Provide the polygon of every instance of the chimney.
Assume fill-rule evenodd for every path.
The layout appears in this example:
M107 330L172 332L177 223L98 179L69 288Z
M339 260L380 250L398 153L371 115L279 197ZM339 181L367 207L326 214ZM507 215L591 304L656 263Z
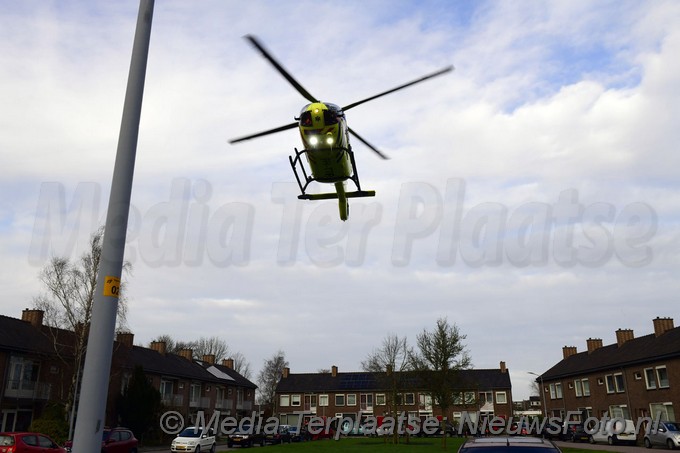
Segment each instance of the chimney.
M602 348L603 344L602 339L596 339L591 338L587 339L587 349L589 354L593 352L597 349Z
M500 361L500 369L501 373L507 373L506 363L504 361Z
M223 359L222 364L224 366L230 369L233 369L234 367L234 360L232 359Z
M165 355L166 353L167 346L165 341L154 341L150 343L150 348L155 351L161 354L161 355Z
M203 357L203 361L209 364L214 364L215 362L215 358L216 358L214 354L204 354Z
M128 348L132 348L133 344L134 336L134 334L130 332L118 332L117 335L117 341L123 345Z
M331 369L331 371L332 377L336 377L338 372L338 367L334 365L333 365Z
M288 367L284 367L283 370L282 374L282 378L286 378L288 377L290 372L290 368Z
M178 355L190 361L194 360L193 359L193 350L190 348L183 348L178 351Z
M620 347L625 343L630 340L634 339L634 334L632 329L619 329L615 332L616 334L617 343L618 347Z
M44 311L36 309L29 309L27 308L22 311L22 320L30 323L34 327L38 328L42 327L43 321Z
M563 349L563 359L566 359L571 356L577 354L577 348L573 346L564 346Z
M388 376L392 374L393 370L393 368L392 364L387 364L386 367L386 373Z
M657 337L674 328L674 324L673 319L668 317L664 318L657 317L653 320L655 335Z

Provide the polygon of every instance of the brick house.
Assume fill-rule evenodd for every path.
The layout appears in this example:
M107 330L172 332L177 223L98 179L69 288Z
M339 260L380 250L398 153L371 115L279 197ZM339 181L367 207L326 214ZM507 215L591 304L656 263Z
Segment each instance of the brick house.
M633 331L629 329L617 329L616 334L616 343L604 346L601 338L589 338L586 342L586 350L578 353L576 347L566 345L563 349L563 359L536 379L542 389L548 416L565 417L569 411L579 411L581 421L588 417L617 416L635 420L642 417L655 417L659 414L663 420L676 420L675 410L680 406L680 328L674 327L673 318L657 318L653 320L654 333L635 338Z
M186 349L177 354L167 353L164 342L153 342L150 348L133 345L133 333L118 333L113 347L112 362L106 411L106 425L116 426L118 422L115 404L118 397L126 387L135 367L141 366L152 385L160 391L163 405L167 408L180 412L187 421L195 421L197 412L203 411L207 421L217 409L223 418L228 416L237 417L251 414L257 386L233 370L233 361L226 359L221 364L215 363L215 356L205 356L200 360L193 360L193 350ZM73 332L43 325L43 311L26 309L22 313L22 320L0 315L0 431L27 430L32 420L40 415L49 402L66 402L74 374Z
M276 389L274 414L284 423L296 425L301 417L347 417L355 421L359 417L388 415L392 409L421 417L439 416L444 415L450 420L459 420L466 411L472 420L479 414L483 417L501 416L508 417L512 415L512 394L510 377L504 362L500 362L500 369L462 370L459 375L462 384L459 392L456 396L456 405L442 415L429 394L419 387L415 380L408 379L396 402L390 402L391 390L385 386L387 373L355 372L339 372L337 367L333 366L330 373L304 373L294 374L286 367Z

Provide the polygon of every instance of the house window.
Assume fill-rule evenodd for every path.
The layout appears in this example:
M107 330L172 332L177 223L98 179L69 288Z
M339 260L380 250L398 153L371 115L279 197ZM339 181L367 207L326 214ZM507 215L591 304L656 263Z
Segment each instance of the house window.
M329 404L329 399L328 395L319 395L318 400L318 405L321 407L327 407Z
M645 377L646 387L648 390L655 389L657 388L656 379L656 375L653 368L648 368L644 370Z
M387 405L386 404L386 398L385 394L376 394L376 405L381 406Z
M612 418L617 418L630 419L630 416L627 405L615 405L609 407L609 411L611 419Z
M32 391L36 388L36 384L38 380L39 370L39 362L28 359L22 357L12 356L10 360L10 379L7 388L13 390L23 390Z
M360 397L360 410L363 411L372 411L373 409L373 394L361 394Z
M485 406L483 405L489 404L493 404L493 392L489 391L485 391L487 392L479 392L479 395L480 405Z
M297 395L292 395L291 398L291 406L300 406L301 404L301 397L298 393Z
M590 396L590 392L589 383L588 379L582 379L580 380L578 379L574 381L573 387L575 391L575 396L578 397L586 396Z
M290 395L281 395L280 398L280 407L286 407L290 406Z
M309 394L304 396L304 410L307 411L316 412L317 402L317 395L309 395Z
M505 391L501 391L503 392L497 392L495 393L496 401L499 404L507 404L507 396Z
M592 407L578 407L577 409L580 414L579 420L582 421L589 418L593 416L593 414Z
M658 387L661 388L668 388L669 386L669 382L667 370L665 366L661 366L663 367L658 367L656 368Z
M625 391L624 379L622 373L617 373L613 375L605 375L607 393L621 393Z
M464 401L466 405L474 404L475 402L475 392L464 392Z
M618 374L614 374L614 380L617 393L620 393L625 391L625 387L624 378L622 373L616 373Z
M161 398L162 400L167 401L171 399L173 392L173 382L168 380L161 379L159 392L160 390Z
M190 388L190 404L195 404L199 403L200 399L201 391L201 385L199 384L192 384Z
M409 405L415 405L415 394L413 393L406 393L404 396L404 404Z
M336 394L335 397L335 406L344 406L345 404L345 395L343 394Z
M355 406L356 404L356 394L348 394L346 404L349 406Z
M549 385L551 399L561 399L562 397L562 388L561 383L555 383Z
M463 403L463 393L457 393L459 392L453 394L453 404L456 405L462 405Z
M655 420L675 420L675 417L673 405L671 402L666 402L664 403L651 403L650 407L652 418Z

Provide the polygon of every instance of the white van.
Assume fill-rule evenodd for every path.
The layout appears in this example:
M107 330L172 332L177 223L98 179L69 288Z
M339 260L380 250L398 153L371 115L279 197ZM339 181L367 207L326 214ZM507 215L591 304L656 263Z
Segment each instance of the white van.
M591 443L606 443L610 445L625 443L635 445L637 441L635 426L632 420L625 420L621 418L614 418L607 421L604 427L600 426L597 426L597 430L593 429L588 431L590 435L589 439Z

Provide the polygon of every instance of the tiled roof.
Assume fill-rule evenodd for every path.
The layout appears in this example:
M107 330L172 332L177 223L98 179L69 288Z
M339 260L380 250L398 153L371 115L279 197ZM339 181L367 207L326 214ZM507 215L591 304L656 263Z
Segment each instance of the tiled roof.
M598 348L590 353L586 351L574 354L561 361L540 376L546 380L584 374L627 366L652 362L680 357L680 327L676 327L658 336L651 334L629 340L620 346L616 343Z
M175 354L170 353L162 354L152 349L139 346L133 346L129 348L121 345L117 345L115 353L126 367L132 368L136 366L141 366L146 373L154 374L191 380L191 379L218 383L222 381L209 373L201 366L197 363Z
M52 355L55 354L55 348L53 340L53 335L57 336L59 349L64 350L65 344L73 342L73 333L60 329L51 328L44 326L40 328L36 328L28 322L20 319L0 315L0 349L25 353L42 354Z
M127 347L116 341L114 348L114 359L118 366L131 369L140 364L145 372L155 374L191 380L235 385L255 389L257 386L236 372L220 365L214 365L228 375L226 379L208 371L202 362L191 361L174 354L161 354L157 351L139 346ZM24 354L55 355L55 338L57 346L61 353L72 348L75 334L71 331L44 326L37 328L27 321L2 315L0 315L0 350L12 352L19 352Z
M385 373L357 372L339 372L335 378L331 373L308 373L290 374L279 381L276 391L280 393L301 392L329 392L352 391L372 391L385 389L380 383L384 379ZM461 370L459 375L466 388L491 389L511 389L511 382L508 372L503 372L499 369L480 369L476 370ZM417 387L415 381L412 386Z
M204 367L208 372L212 372L218 375L222 373L227 375L229 380L233 381L237 385L247 388L256 389L258 386L231 368L222 365L216 364L211 364L207 362L198 361L198 363ZM217 373L215 373L216 369Z

